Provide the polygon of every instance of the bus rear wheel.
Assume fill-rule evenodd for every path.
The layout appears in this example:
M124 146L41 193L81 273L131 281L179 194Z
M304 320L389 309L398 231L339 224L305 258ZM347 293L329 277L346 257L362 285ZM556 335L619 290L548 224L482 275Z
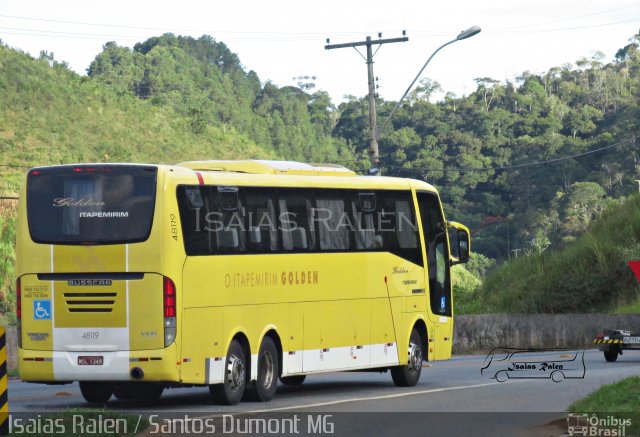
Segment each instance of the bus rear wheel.
M614 362L617 360L618 356L619 353L617 349L613 349L609 351L604 351L604 356L606 361L609 362Z
M407 352L407 359L406 364L391 368L391 373L392 379L396 386L405 387L411 387L416 385L419 380L421 374L423 355L424 357L422 339L418 331L414 328L411 333L410 340Z
M258 369L257 376L257 380L252 382L247 393L247 399L253 401L266 402L272 400L276 393L279 370L279 365L277 349L273 340L269 337L265 337L260 347L257 362Z
M224 382L221 384L217 384L209 386L210 394L215 402L222 405L236 405L241 401L246 387L247 371L246 358L244 350L240 342L234 339L230 344L225 363L224 376Z
M111 384L103 382L81 381L79 384L81 393L83 397L87 402L95 404L103 404L107 402L111 397L113 393L113 389Z
M292 376L280 377L280 382L285 385L296 386L302 385L306 378L306 375L296 375Z

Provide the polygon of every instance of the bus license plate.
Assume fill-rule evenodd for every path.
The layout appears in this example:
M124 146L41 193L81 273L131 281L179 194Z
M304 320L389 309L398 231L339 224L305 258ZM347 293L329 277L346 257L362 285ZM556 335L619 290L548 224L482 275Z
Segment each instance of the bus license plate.
M79 356L78 359L78 365L103 365L103 356Z
M623 343L626 344L640 344L640 337L627 337L623 338Z

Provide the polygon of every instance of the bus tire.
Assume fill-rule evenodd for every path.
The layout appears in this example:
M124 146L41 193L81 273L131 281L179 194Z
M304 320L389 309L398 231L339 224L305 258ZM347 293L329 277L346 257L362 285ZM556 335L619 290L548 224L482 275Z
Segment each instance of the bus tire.
M119 400L130 400L134 399L134 395L131 389L127 386L116 386L113 390L113 395Z
M604 356L606 361L609 362L614 362L617 360L618 356L619 353L617 349L612 349L608 351L604 351Z
M556 370L551 374L551 378L553 382L558 383L562 381L565 378L564 373L558 370Z
M302 385L306 378L306 375L296 375L292 376L280 377L280 382L285 385L293 386L297 386Z
M113 389L111 384L103 382L81 381L79 384L81 393L83 397L88 403L99 404L103 404L107 402L111 397L113 393Z
M223 405L237 405L241 400L245 391L247 376L247 363L244 350L240 342L235 339L231 343L226 357L225 366L224 382L221 384L210 385L209 388L211 396L215 403Z
M418 331L414 328L411 333L407 354L407 362L403 365L391 368L391 373L392 379L396 386L405 387L411 387L416 385L420 378L422 367L422 362L424 354L422 342L422 339Z
M279 371L279 365L277 349L273 340L269 337L265 337L260 347L257 359L258 372L257 373L257 379L251 383L248 391L246 394L246 398L251 401L264 402L270 401L276 394Z

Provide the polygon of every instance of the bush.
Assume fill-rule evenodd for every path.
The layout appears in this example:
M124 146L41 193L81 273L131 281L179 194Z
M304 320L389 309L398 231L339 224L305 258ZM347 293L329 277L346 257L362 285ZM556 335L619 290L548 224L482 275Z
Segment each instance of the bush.
M11 206L0 205L0 311L7 313L14 313L16 300L15 289L15 244L16 222L16 208Z

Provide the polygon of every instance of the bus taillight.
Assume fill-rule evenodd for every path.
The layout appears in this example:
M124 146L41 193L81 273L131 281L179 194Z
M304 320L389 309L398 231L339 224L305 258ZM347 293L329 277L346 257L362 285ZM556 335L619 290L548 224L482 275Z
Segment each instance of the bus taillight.
M16 315L18 320L22 319L21 318L21 282L20 278L17 278L16 283Z
M163 300L164 322L164 344L166 348L175 340L176 332L176 288L174 283L169 277L163 277Z

